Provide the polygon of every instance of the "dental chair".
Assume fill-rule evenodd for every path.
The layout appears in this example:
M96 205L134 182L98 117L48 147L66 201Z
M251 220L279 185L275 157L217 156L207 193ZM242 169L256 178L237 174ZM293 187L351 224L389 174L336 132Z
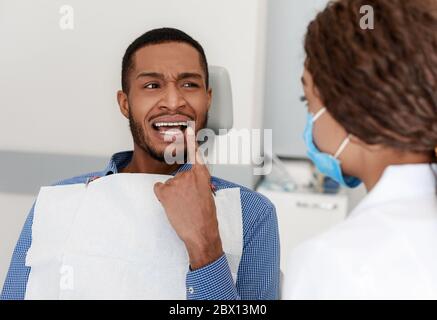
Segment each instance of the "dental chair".
M213 130L216 135L215 140L226 139L226 134L222 134L232 129L233 125L233 103L230 77L227 71L224 67L216 66L209 66L210 80L210 86L212 89L212 103L210 109L207 127ZM214 164L209 166L212 175L234 182L253 189L261 176L253 176L253 166L246 164ZM219 132L220 129L226 129L225 131Z
M219 132L219 129L225 129L230 130L233 125L233 105L231 84L229 74L225 68L218 66L209 66L209 74L210 86L212 89L212 102L209 113L208 128L212 129L218 136Z

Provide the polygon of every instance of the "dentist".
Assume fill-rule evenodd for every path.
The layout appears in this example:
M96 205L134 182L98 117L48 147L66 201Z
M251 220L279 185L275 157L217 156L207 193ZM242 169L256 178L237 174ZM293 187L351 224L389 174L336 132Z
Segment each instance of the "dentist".
M347 187L355 187L363 182L369 193L345 221L323 234L306 242L293 251L288 259L283 298L288 299L437 299L437 197L436 193L437 99L437 2L425 0L340 0L331 3L310 23L305 40L306 62L302 79L308 107L307 124L304 135L309 157L320 171ZM374 10L374 29L362 29L360 25L360 7L370 5Z

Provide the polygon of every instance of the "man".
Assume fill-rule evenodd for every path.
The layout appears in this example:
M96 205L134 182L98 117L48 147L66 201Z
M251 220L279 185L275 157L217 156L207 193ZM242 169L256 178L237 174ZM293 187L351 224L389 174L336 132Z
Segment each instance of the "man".
M120 173L138 173L171 174L175 176L164 184L156 183L154 191L165 210L170 223L186 247L190 263L186 277L187 299L278 299L279 275L279 240L275 208L266 198L244 187L210 176L206 166L196 163L192 167L188 162L182 165L165 163L164 150L171 143L165 138L172 135L175 127L185 132L187 121L194 121L196 130L205 127L212 94L209 86L207 60L200 44L182 31L169 28L163 28L150 31L136 39L127 49L122 62L122 91L118 92L117 97L121 112L129 121L134 143L134 152L123 152L113 155L107 167L103 170L62 181L58 185L85 183L91 178ZM217 190L240 187L243 228L243 251L235 285L222 247L213 198L210 191L211 182ZM26 254L32 242L33 207L30 212L14 252L2 293L1 299L24 299L30 268L25 265Z

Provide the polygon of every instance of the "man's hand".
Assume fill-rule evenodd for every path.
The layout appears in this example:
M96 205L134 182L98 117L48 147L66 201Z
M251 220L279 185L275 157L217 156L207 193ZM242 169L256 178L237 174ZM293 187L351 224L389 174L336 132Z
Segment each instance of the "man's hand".
M198 269L216 260L223 255L223 251L218 226L215 204L211 190L210 180L211 178L208 169L202 160L197 147L194 130L189 127L186 130L186 139L187 143L188 157L193 165L191 170L179 173L164 183L159 182L155 184L154 191L165 210L170 223L178 235L185 244L190 260L190 265L192 270Z

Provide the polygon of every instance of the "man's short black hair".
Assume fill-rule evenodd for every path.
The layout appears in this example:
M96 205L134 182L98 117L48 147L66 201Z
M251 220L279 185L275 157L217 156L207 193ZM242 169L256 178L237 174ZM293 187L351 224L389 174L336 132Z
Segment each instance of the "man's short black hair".
M207 60L202 46L195 40L183 31L173 28L159 28L148 31L132 42L127 49L124 55L122 63L122 90L127 94L129 90L129 83L128 78L129 72L133 65L133 56L136 51L148 45L160 44L170 42L180 42L188 44L198 51L200 56L200 63L206 77L205 82L206 88L209 89L209 76Z

